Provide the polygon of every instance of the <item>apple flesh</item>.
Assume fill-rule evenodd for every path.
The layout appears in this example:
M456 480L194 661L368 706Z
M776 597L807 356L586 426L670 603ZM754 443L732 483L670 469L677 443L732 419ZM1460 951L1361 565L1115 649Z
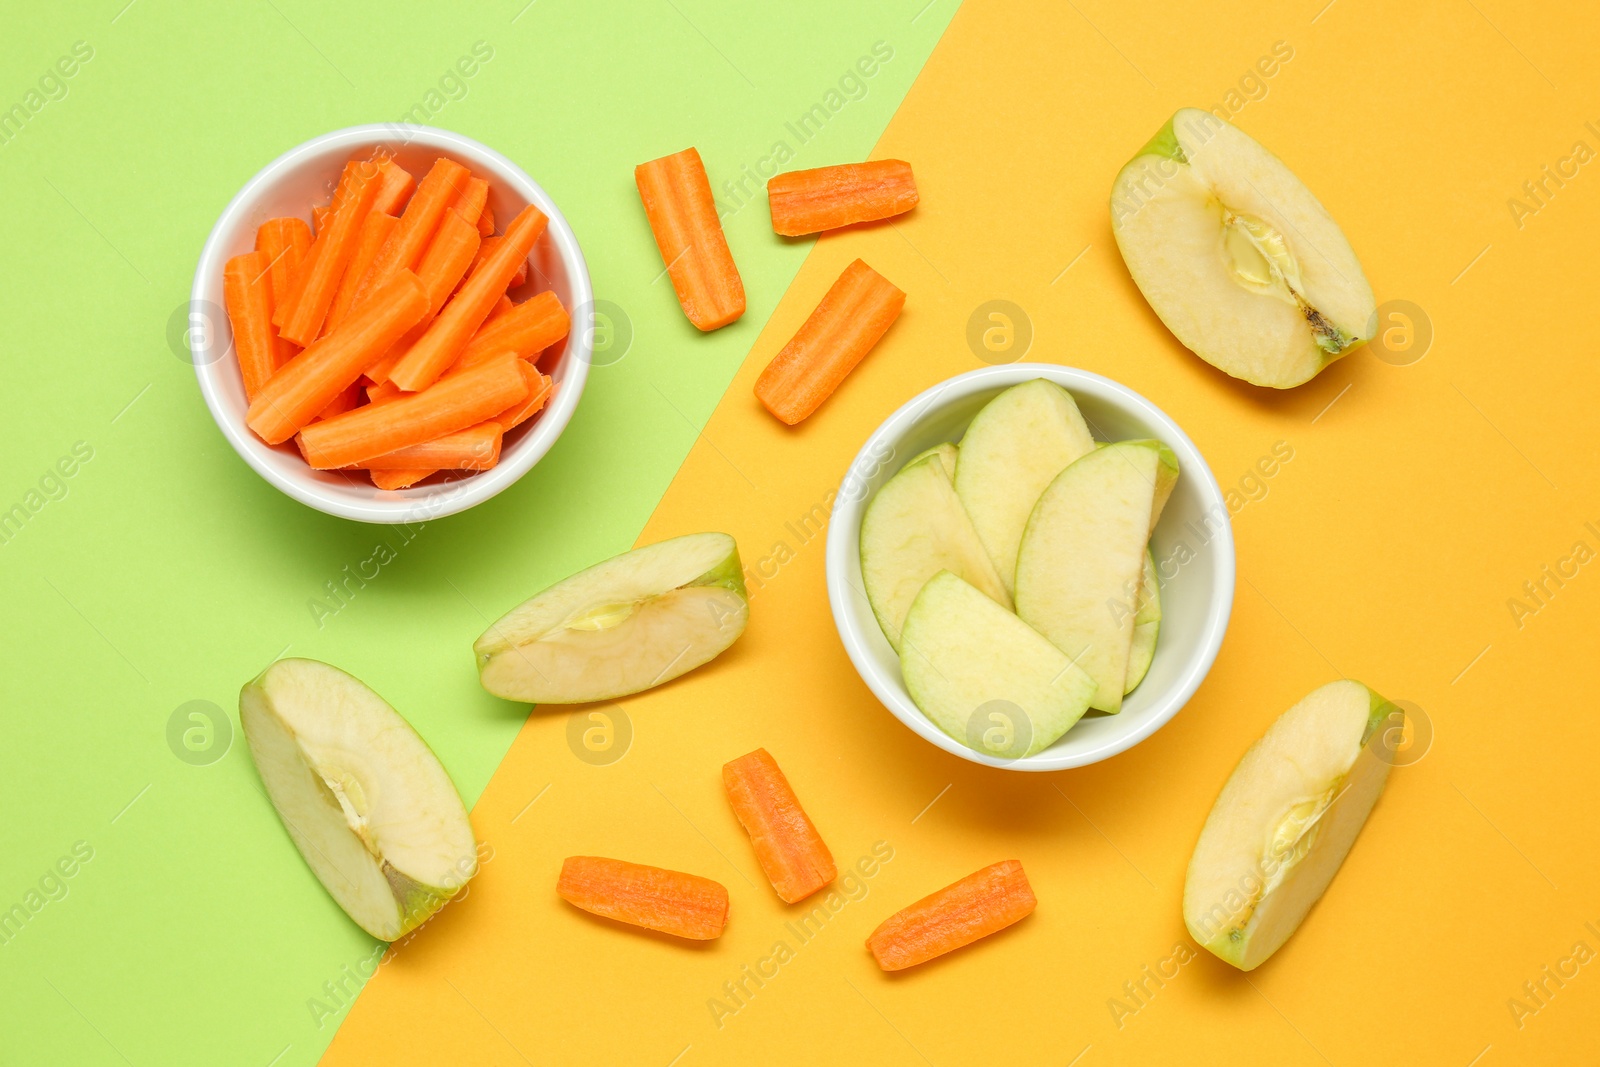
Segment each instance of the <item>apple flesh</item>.
M1090 706L1108 712L1119 711L1127 682L1136 612L1128 606L1141 584L1150 530L1157 519L1157 483L1176 477L1177 462L1171 450L1157 441L1129 441L1106 445L1088 453L1061 472L1041 496L1030 517L1018 554L1016 608L1021 619L1044 635L1093 678L1098 688Z
M1009 592L1014 592L1017 553L1028 518L1042 493L1060 472L1096 445L1071 395L1060 386L1043 378L1012 386L987 403L970 424L961 442L954 478L955 490Z
M1332 361L1369 340L1376 325L1375 300L1360 263L1341 229L1313 194L1280 160L1243 132L1206 111L1181 108L1117 177L1111 199L1113 232L1132 277L1157 315L1184 345L1227 374L1261 386L1289 388L1311 379Z
M1290 938L1333 879L1384 787L1390 765L1381 748L1381 724L1398 709L1360 683L1343 679L1317 689L1282 715L1246 753L1223 788L1203 827L1188 869L1183 906L1186 925L1195 940L1227 962L1245 971L1259 966Z
M912 603L928 580L942 570L949 570L1009 611L1013 602L956 493L941 452L933 449L913 459L878 490L863 514L860 537L861 567L866 596L884 633L894 650L900 651L900 631Z
M900 652L902 673L913 701L944 733L984 754L1000 758L1016 758L1035 754L1057 741L1085 712L1096 684L1054 645L992 599L948 571L941 571L928 581L913 602L905 621Z
M275 662L240 691L240 720L252 757L269 798L307 865L348 916L374 937L391 942L419 925L455 895L477 871L476 841L465 808L442 764L406 721L374 691L338 668L312 660L286 659Z
M474 645L482 686L491 693L509 700L562 704L614 699L665 683L713 659L745 632L749 606L734 538L720 532L684 535L631 551L591 567L544 590L494 622Z

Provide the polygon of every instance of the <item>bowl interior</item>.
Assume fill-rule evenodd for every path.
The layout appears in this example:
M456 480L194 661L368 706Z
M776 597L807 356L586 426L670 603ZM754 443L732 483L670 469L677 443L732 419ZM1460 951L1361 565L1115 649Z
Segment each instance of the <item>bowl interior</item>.
M832 529L842 542L830 547L829 568L840 568L843 582L830 580L836 616L848 649L875 694L913 730L952 753L985 764L1035 770L1057 769L1093 762L1122 750L1153 732L1186 702L1213 660L1232 604L1233 550L1227 510L1214 478L1198 452L1172 421L1140 397L1099 376L1050 365L1015 366L972 373L988 377L982 385L963 389L959 378L908 414L900 427L893 417L866 448L847 482L851 504ZM942 733L912 702L902 680L898 657L879 627L864 592L858 547L861 516L870 497L912 457L942 442L958 442L979 410L1005 388L1039 376L1052 379L1070 390L1097 441L1157 438L1175 449L1181 474L1152 536L1152 550L1158 571L1163 618L1150 671L1115 716L1091 711L1050 747L1030 757L1007 761L980 754ZM889 459L874 463L866 457L884 455Z
M310 221L312 205L328 203L345 163L384 149L420 181L437 157L450 157L490 183L488 202L499 231L529 203L537 204L552 221L531 252L528 283L510 294L516 301L552 289L570 313L592 302L587 270L570 229L546 193L509 160L469 139L435 129L367 127L331 134L295 149L264 169L239 193L213 231L197 273L191 312L194 363L213 414L237 451L270 482L304 502L327 512L370 521L407 521L455 512L498 491L526 471L547 450L570 416L587 371L586 331L576 329L539 358L539 368L555 380L554 397L542 413L505 435L500 464L488 472L438 476L429 483L399 491L380 491L360 472L315 471L305 464L292 440L276 447L266 445L243 425L248 406L233 350L231 329L223 305L222 269L228 258L253 249L257 229L266 219L294 215Z

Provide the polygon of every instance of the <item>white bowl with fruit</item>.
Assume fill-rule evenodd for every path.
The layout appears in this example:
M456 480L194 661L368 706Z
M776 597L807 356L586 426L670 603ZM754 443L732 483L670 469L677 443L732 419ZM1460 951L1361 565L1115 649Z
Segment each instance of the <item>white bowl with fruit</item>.
M927 390L900 408L868 439L841 485L829 529L826 566L830 604L846 652L874 695L911 730L946 751L983 765L1030 771L1060 770L1101 761L1147 738L1175 715L1199 687L1217 654L1230 617L1235 573L1231 524L1222 492L1199 451L1172 419L1144 397L1098 374L1051 364L1015 364L971 371Z

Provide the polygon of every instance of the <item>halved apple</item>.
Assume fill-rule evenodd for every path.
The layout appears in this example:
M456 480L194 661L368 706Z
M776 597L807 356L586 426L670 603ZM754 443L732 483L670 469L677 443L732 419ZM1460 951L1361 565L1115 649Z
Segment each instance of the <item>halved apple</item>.
M878 490L863 514L860 537L861 566L866 596L891 646L900 650L900 631L911 604L928 580L942 569L951 571L1009 610L1012 600L955 492L942 451L930 450L913 459Z
M1008 591L1014 592L1017 551L1031 511L1045 489L1060 472L1096 445L1070 393L1052 381L1037 379L1011 387L990 400L974 418L963 436L954 475L954 487Z
M556 583L501 617L474 644L482 686L494 695L522 702L568 704L613 699L667 682L713 659L743 634L748 618L747 594L734 538L720 532L679 536L622 554Z
M323 662L286 658L274 663L240 691L240 719L250 752L269 797L304 860L337 903L359 926L378 939L393 941L419 925L455 895L477 871L476 841L466 810L442 764L407 722L384 700L359 680Z
M1118 174L1111 197L1113 232L1132 277L1157 315L1186 347L1226 373L1258 385L1285 389L1306 382L1337 358L1370 339L1376 324L1374 295L1348 239L1319 201L1281 161L1239 129L1206 111L1182 108Z
M900 653L902 673L913 701L937 726L956 740L988 755L1010 759L1035 754L1052 744L1084 714L1096 684L1048 640L990 598L949 571L940 571L920 590L905 619Z
M1016 607L1019 617L1050 640L1094 679L1098 688L1090 706L1109 712L1119 711L1127 680L1135 613L1129 606L1141 583L1150 530L1155 520L1158 482L1176 470L1176 458L1166 445L1148 440L1113 443L1089 452L1060 473L1041 496L1030 517L1018 554Z
M1203 827L1188 869L1183 904L1185 922L1194 939L1231 965L1250 971L1269 957L1291 936L1333 879L1384 787L1390 765L1381 749L1381 725L1397 708L1358 682L1343 680L1320 687L1284 713L1246 753L1223 788Z

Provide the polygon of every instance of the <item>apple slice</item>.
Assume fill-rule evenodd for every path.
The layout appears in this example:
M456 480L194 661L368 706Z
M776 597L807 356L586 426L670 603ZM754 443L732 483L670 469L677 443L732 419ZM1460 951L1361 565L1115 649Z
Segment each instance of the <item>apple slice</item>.
M992 599L949 571L941 571L928 581L913 602L902 630L901 667L907 688L915 703L938 727L958 741L987 755L1009 759L1035 754L1056 741L1084 714L1096 684L1054 645Z
M1162 616L1159 591L1159 582L1152 554L1147 550L1143 574L1138 594L1124 694L1131 693L1145 677L1152 662Z
M952 443L944 442L916 454L908 465L933 454L938 457L947 474L953 479L956 471L958 458L958 447Z
M1065 468L1096 445L1070 393L1052 381L1037 379L1011 387L990 400L974 418L963 437L954 476L955 489L1008 591L1014 591L1017 550L1030 513L1046 487Z
M1204 825L1188 869L1183 906L1186 925L1195 940L1233 966L1250 971L1268 958L1291 936L1333 879L1384 787L1390 764L1382 755L1380 724L1399 709L1358 682L1343 680L1320 687L1284 713L1246 753L1223 788Z
M1176 459L1166 445L1149 440L1120 442L1092 450L1061 472L1042 494L1028 522L1018 554L1016 607L1020 618L1048 638L1094 679L1098 688L1090 706L1109 712L1119 711L1126 682L1136 611L1129 611L1129 598L1139 589L1162 467L1176 468Z
M900 630L911 604L928 580L940 570L952 571L1008 610L1012 600L957 496L941 452L932 449L913 459L878 490L863 514L860 537L861 566L866 595L880 625L894 650L900 650Z
M384 700L359 680L323 662L286 658L274 663L240 691L240 719L250 753L269 797L304 860L341 908L371 936L391 942L418 926L456 894L477 871L476 841L466 810L442 764L408 723Z
M474 645L482 686L491 693L509 700L562 704L607 700L645 690L675 678L713 659L743 634L749 614L737 545L727 533L701 533L677 537L627 552L586 569L542 591L493 623Z
M1222 371L1257 385L1286 389L1311 379L1332 361L1370 339L1376 325L1375 296L1345 235L1318 200L1282 162L1243 132L1206 111L1182 108L1118 174L1111 197L1113 231L1130 273L1154 311L1183 344Z

